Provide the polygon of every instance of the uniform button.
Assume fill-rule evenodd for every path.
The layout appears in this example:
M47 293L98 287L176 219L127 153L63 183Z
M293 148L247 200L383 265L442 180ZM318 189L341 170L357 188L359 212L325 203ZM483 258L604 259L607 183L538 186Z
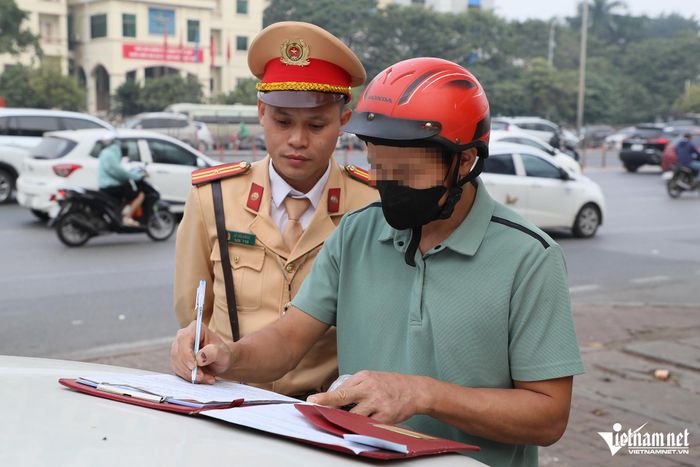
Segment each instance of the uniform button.
M240 257L238 256L234 256L233 260L235 264L238 264L240 260Z
M288 273L290 273L294 271L294 267L295 267L294 263L291 263L287 265L286 268L285 268Z
M404 242L403 241L399 241L398 244L400 246L404 246Z

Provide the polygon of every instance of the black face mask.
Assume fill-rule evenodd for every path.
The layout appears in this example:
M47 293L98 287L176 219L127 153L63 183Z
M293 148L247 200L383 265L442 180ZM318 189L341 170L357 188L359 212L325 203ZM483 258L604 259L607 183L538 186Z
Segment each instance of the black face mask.
M425 189L416 189L400 185L396 180L376 180L376 186L380 195L384 217L393 228L400 230L419 227L439 218L443 207L437 204L448 189L444 186L437 186Z

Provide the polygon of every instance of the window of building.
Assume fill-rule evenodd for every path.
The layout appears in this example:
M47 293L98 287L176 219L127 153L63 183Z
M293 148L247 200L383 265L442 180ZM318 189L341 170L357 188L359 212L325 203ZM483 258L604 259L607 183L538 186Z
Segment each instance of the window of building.
M239 14L248 14L248 0L237 0L236 3L236 13Z
M91 38L101 38L107 36L107 14L99 14L97 15L92 15L90 18L90 24Z
M75 38L74 23L73 16L71 15L67 15L67 30L68 48L69 50L73 50L75 45Z
M481 0L469 0L468 6L470 7L468 8L474 8L478 9L481 8Z
M123 37L136 37L136 14L122 14L122 23Z
M200 24L199 20L187 20L187 42L199 42L199 28Z
M236 39L236 50L240 51L244 51L248 50L248 37L244 36L237 36Z
M166 34L171 36L175 36L175 11L173 10L154 8L149 8L149 17L148 30L150 35L162 35Z

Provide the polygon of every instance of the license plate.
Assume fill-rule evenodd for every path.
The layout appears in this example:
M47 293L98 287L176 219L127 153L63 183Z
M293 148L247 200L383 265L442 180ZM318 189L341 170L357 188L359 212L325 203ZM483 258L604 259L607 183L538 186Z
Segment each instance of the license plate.
M62 208L57 204L55 204L51 206L49 210L49 217L52 219L57 217Z
M644 145L642 144L632 144L631 146L631 150L636 151L641 151L644 149Z

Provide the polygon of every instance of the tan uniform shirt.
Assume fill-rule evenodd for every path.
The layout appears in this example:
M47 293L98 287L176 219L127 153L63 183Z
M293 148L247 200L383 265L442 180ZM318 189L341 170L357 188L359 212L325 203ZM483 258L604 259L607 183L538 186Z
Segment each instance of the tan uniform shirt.
M269 157L255 163L246 174L221 180L226 226L226 230L255 235L255 245L229 243L229 249L241 337L249 334L277 320L282 316L285 306L297 292L303 280L311 270L312 264L323 243L336 227L344 214L363 207L379 198L376 190L348 176L335 162L331 162L330 175L323 194L311 221L291 254L287 252L279 230L270 217L271 194L268 169ZM185 326L195 319L194 304L196 288L200 279L208 281L204 310L204 323L224 339L231 340L231 334L220 253L218 245L211 189L210 183L193 187L188 198L184 216L177 231L174 295L175 312L181 326ZM337 376L336 337L334 327L316 343L295 369L276 382L260 386L285 394L302 394L326 387ZM255 185L263 188L258 210L250 207L251 188ZM329 197L336 198L337 212L328 212Z

